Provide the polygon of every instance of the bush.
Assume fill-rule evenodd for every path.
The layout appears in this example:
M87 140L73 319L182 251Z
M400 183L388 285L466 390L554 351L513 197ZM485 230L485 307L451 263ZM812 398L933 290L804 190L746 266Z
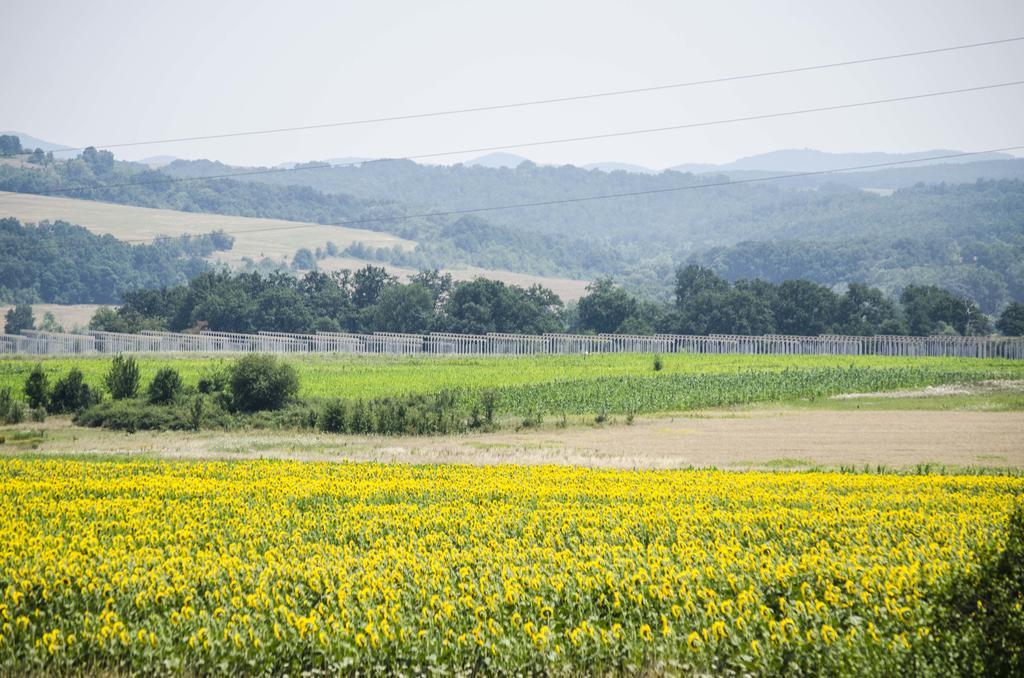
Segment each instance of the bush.
M320 427L324 432L335 433L345 433L346 427L348 409L346 405L343 401L333 401L326 404L324 407L319 420Z
M663 368L663 361L661 355L655 355L653 359L653 367L654 371L661 371Z
M157 372L148 388L147 399L150 404L165 405L175 402L181 394L183 384L179 373L172 368L164 367Z
M445 434L465 431L469 425L459 410L455 394L449 391L442 391L434 395L419 394L375 399L367 401L359 400L354 402L334 401L326 404L319 414L317 425L324 432L339 433L402 435Z
M32 422L39 423L45 422L47 414L45 407L37 407L30 410L30 418Z
M25 382L24 389L25 396L29 406L34 410L45 407L49 400L49 385L48 378L41 364L37 363L31 371Z
M254 354L238 359L230 369L229 378L232 406L236 411L249 412L280 409L298 392L299 384L298 375L293 367L269 355Z
M173 431L199 430L199 426L206 425L215 428L230 429L249 422L245 420L239 421L219 408L208 408L200 395L190 403L179 402L169 405L153 405L142 399L130 399L115 401L105 401L94 404L78 413L74 418L74 423L82 426L99 427L130 432L145 430ZM203 402L199 407L197 419L196 401Z
M11 389L8 387L0 389L0 423L7 424L17 424L22 422L25 417L25 408L23 403L14 399Z
M182 408L158 406L152 406L144 401L133 399L126 399L117 401L105 401L91 406L79 412L74 418L74 423L84 426L97 427L134 432L138 430L186 430L191 428L191 422L187 412Z
M129 398L133 398L138 392L140 381L140 372L136 360L131 357L125 358L119 355L113 358L110 369L104 378L104 382L113 399L117 400Z
M199 431L202 427L204 418L205 402L204 396L201 394L196 395L191 404L189 413L190 419L190 424L193 431Z
M48 409L49 413L73 413L81 411L99 401L98 394L85 383L83 373L77 368L72 368L67 374L56 382L50 396Z
M229 384L229 375L227 371L221 368L217 368L200 377L197 384L197 390L203 394L211 394L225 391Z

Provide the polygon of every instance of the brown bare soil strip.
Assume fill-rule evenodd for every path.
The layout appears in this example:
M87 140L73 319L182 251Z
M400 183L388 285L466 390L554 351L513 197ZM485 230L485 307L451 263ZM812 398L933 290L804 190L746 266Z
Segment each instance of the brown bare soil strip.
M461 436L392 438L293 432L120 433L73 428L56 420L46 423L47 439L34 451L39 454L114 453L172 458L345 460L411 463L528 464L562 464L599 467L640 468L718 467L723 468L791 468L803 466L878 465L897 468L929 463L953 466L1024 467L1024 412L934 411L842 411L761 409L753 410L720 410L659 418L638 419L631 425L584 426Z
M1024 380L986 380L974 383L950 384L925 387L921 389L912 389L882 392L841 394L831 397L836 400L890 398L912 398L963 395L978 395L998 393L1011 393L1024 391Z

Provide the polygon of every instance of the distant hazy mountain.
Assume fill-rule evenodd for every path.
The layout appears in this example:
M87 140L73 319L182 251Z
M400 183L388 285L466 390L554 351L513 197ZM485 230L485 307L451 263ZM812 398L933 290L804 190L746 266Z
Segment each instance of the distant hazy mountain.
M40 139L22 132L12 131L2 131L0 135L11 135L19 137L21 144L24 149L33 150L36 148L40 148L45 151L53 151L56 158L75 156L75 152L60 153L70 147Z
M138 160L137 162L148 165L152 168L157 168L165 166L181 158L169 155L155 155L157 156L152 156Z
M377 158L347 156L345 157L329 158L324 161L333 166L360 164L364 162L369 162Z
M668 168L676 171L698 173L741 171L773 171L796 172L821 171L845 167L894 162L919 161L907 164L919 166L940 163L962 163L1011 159L1015 156L1003 153L988 153L941 160L928 160L933 157L962 153L956 150L940 149L911 153L866 152L862 153L834 153L811 149L785 149L743 158L727 164L684 164Z
M529 161L527 158L514 154L499 152L485 155L462 163L462 165L492 168L513 168L517 167L523 162Z
M658 174L660 171L646 167L629 163L613 162L599 162L581 166L583 169L594 170L594 169L606 172L621 171L644 174Z

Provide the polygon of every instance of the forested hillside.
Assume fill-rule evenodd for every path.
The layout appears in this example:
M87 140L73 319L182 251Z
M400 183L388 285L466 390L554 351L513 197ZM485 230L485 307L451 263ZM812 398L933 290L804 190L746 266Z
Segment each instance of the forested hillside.
M907 284L946 284L975 301L988 313L998 313L1008 302L1024 300L1019 271L1024 237L1024 181L1012 179L914 185L886 194L861 190L840 182L872 183L871 172L834 175L815 187L797 187L785 181L702 187L728 178L668 172L656 175L538 166L527 161L514 168L424 166L408 161L375 161L334 168L323 163L264 174L207 161L176 161L159 171L115 160L108 152L89 150L73 161L44 161L34 166L0 165L0 190L43 192L71 186L112 186L68 195L146 206L335 223L356 220L361 227L390 232L420 242L417 250L377 249L356 243L347 254L420 269L467 265L590 279L609 275L633 289L663 300L669 293L668 281L679 264L703 262L730 279L755 276L775 281L799 277L830 285L857 282L871 283L895 296ZM461 215L402 218L412 215L676 188L683 190L612 199L574 202ZM1023 160L995 160L982 163L889 169L951 177L968 166L1007 163L1014 168ZM180 178L234 173L242 176L191 182Z
M424 243L415 253L353 249L353 254L411 266L434 267L465 257L481 265L584 276L613 275L639 289L654 290L679 263L689 260L704 262L731 279L760 276L774 281L800 277L831 285L852 282L868 282L894 294L908 284L948 284L977 300L988 313L997 312L1012 300L1023 300L1020 251L1024 243L1024 182L1013 179L910 185L885 196L853 188L908 184L916 178L934 178L940 182L976 176L978 172L1009 176L1024 176L1024 160L991 160L980 163L939 165L801 178L781 182L707 188L636 197L502 211L460 218L456 223L422 225L410 236ZM488 196L488 204L532 202L713 183L727 179L670 172L655 176L621 172L588 171L573 167L539 167L527 162L514 169L475 167L429 167L406 161L380 161L349 167L325 167L251 177L262 182L300 182L327 191L343 190L366 199L388 195L425 209L470 209L484 205L478 196ZM189 177L232 171L220 163L178 161L165 171Z
M158 240L151 244L132 245L108 236L99 236L81 227L63 222L22 225L17 219L0 218L0 302L55 303L67 304L88 303L118 303L126 290L184 284L210 267L205 258L216 251L231 249L232 237L219 232L198 237L185 236Z

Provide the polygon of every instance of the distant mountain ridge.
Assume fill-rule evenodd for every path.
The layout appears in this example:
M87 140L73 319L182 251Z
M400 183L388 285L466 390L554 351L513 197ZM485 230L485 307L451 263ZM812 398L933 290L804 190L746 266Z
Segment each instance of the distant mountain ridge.
M0 135L11 135L19 137L23 149L30 150L40 148L44 151L54 152L55 157L63 158L72 157L77 153L66 150L70 147L41 139L18 131L0 131ZM62 153L61 151L68 151Z
M938 156L956 155L964 151L944 149L907 153L866 152L838 153L809 149L783 149L766 153L745 157L728 164L712 164L692 163L673 166L668 169L681 172L700 173L737 171L776 171L797 172L824 171L847 167L896 162L906 162L908 167L942 163L964 163L991 160L1007 160L1016 157L1006 153L983 153L955 158L932 160Z

